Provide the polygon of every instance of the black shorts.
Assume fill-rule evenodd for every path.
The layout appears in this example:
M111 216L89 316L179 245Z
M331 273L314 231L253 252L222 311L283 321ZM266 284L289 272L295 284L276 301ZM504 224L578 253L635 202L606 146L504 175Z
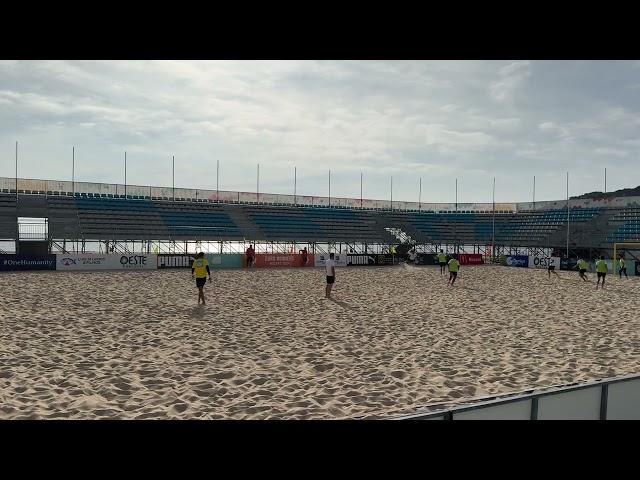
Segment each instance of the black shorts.
M626 269L627 271L626 267L623 267L619 269L620 273L625 273L626 275Z
M457 278L457 272L450 272L450 276L453 276L451 277Z
M333 284L335 281L335 277L333 276L326 276L326 280L327 284Z
M597 277L599 278L603 278L603 280L606 276L606 272L597 272Z
M196 278L196 285L198 288L203 287L205 286L207 278L205 277L201 278Z
M446 262L439 262L440 267L442 267L446 266Z
M555 266L551 265L549 267L548 265L548 270L551 271L555 270Z
M579 270L580 274L582 274L586 273L586 269L581 269Z

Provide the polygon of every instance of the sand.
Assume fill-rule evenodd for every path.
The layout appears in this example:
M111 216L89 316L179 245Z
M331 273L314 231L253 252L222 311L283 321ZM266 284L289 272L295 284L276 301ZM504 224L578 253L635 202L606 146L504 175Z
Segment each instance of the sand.
M640 372L640 277L622 281L609 274L607 290L595 292L594 282L585 285L575 272L559 272L561 277L548 279L546 271L491 266L463 267L457 285L450 289L436 267L384 267L338 268L333 301L324 300L324 272L319 268L214 272L214 284L206 287L208 306L197 307L197 292L189 271L117 272L25 272L0 274L0 419L74 419L321 419L382 418L423 410L426 405L442 402L457 403L475 397Z

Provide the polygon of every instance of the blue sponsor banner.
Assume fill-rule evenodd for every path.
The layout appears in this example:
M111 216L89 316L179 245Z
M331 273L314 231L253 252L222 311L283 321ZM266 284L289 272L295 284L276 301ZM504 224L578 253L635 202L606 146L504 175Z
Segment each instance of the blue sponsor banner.
M36 270L56 270L56 255L52 254L48 255L18 255L4 254L0 256L0 271L13 271Z
M529 257L525 255L516 255L512 256L506 256L506 264L507 266L524 268L528 268L529 264Z

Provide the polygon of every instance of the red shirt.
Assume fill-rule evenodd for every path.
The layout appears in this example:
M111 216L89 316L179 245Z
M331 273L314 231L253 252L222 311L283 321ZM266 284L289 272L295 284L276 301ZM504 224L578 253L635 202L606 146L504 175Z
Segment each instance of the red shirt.
M255 256L255 250L252 248L250 247L246 249L246 253L247 257L252 258Z

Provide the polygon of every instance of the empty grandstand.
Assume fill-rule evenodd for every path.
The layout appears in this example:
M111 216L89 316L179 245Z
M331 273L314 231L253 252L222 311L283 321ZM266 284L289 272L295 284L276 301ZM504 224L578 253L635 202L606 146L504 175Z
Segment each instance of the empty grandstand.
M593 257L610 250L614 242L640 242L640 204L637 197L627 197L617 202L600 203L593 199L571 200L567 210L566 201L504 204L427 204L320 197L313 197L167 188L22 179L0 178L0 238L3 250L12 251L19 239L18 219L23 217L47 219L48 224L47 239L50 251L80 252L99 251L193 251L204 244L214 251L242 251L247 243L256 243L259 250L286 251L294 245L308 245L312 251L345 250L380 252L397 243L414 244L419 251L430 252L442 248L461 253L478 253L495 255L544 251L565 251L568 242L570 254Z

